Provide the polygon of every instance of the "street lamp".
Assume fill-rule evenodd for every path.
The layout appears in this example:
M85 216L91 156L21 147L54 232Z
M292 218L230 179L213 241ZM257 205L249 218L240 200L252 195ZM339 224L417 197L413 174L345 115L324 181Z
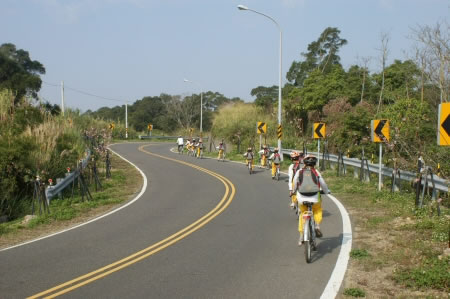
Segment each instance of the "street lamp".
M279 42L279 84L278 103L278 125L281 126L281 106L282 78L282 32L281 28L277 22L271 17L267 15L257 11L250 9L247 7L243 5L239 5L236 7L240 10L248 10L268 18L269 19L273 22L274 22L277 27L278 28L280 33ZM280 153L281 151L281 139L278 139L278 146ZM281 157L283 157L282 154Z
M202 133L202 113L203 101L202 99L203 93L201 85L193 81L187 79L183 79L184 82L191 83L195 84L199 86L201 91L201 103L200 107L201 105L200 114L200 133Z

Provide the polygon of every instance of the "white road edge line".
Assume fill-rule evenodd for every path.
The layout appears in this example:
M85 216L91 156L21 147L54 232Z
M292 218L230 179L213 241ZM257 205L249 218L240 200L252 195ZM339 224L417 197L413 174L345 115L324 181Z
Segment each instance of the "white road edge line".
M114 150L110 149L112 152L136 168L140 173L143 178L144 182L141 190L139 194L133 199L127 203L114 210L95 218L88 221L58 232L48 235L35 239L22 243L9 247L0 250L1 251L5 251L11 249L28 244L39 241L43 239L49 238L62 233L75 229L93 222L110 215L132 204L138 200L143 194L147 188L147 178L141 169L140 169L134 164L116 152ZM109 146L114 145L113 143Z
M323 299L335 298L337 295L340 289L346 272L352 246L352 230L351 223L348 212L339 200L331 194L326 194L334 203L338 208L340 212L342 220L343 228L343 235L340 252L335 266L328 282L320 298ZM242 162L227 160L230 162L242 164L246 164ZM172 153L176 153L175 148L171 148ZM280 172L286 175L289 173ZM206 158L212 159L214 158L204 157Z
M333 271L327 284L320 298L322 299L335 298L337 295L340 289L346 272L352 246L352 231L351 224L348 212L339 200L330 194L326 195L334 202L339 209L342 219L343 231L343 235L340 252Z

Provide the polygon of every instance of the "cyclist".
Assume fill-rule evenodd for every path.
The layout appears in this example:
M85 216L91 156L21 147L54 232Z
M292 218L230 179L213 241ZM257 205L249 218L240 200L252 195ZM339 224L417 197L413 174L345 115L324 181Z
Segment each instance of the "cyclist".
M279 149L277 148L275 148L273 153L272 154L268 159L273 161L272 166L272 180L273 178L274 180L277 169L278 168L280 167L281 159L281 157L279 153Z
M184 142L184 141L181 135L179 136L178 137L177 142L176 142L178 146L178 152L181 153L182 153Z
M192 140L188 139L186 141L185 147L188 153L190 152L191 145L191 141Z
M300 162L301 153L300 153L296 151L292 151L290 155L292 162L292 163L289 167L288 172L289 178L288 183L289 191L291 199L290 207L295 210L297 207L297 200L296 193L292 190L294 190L293 185L293 181L296 173L300 168L301 167Z
M307 155L303 160L305 166L296 173L293 182L293 191L296 192L297 200L301 204L300 209L299 225L298 229L300 233L300 237L298 245L301 246L303 238L302 236L303 232L303 217L301 217L302 213L308 209L302 202L310 202L314 203L312 207L315 223L315 233L318 238L322 237L323 235L320 229L320 224L322 220L322 210L320 194L320 189L326 194L330 193L328 188L321 174L315 168L317 158L311 155Z
M246 159L246 165L248 166L249 162L252 170L253 170L253 161L254 155L252 151L252 149L253 148L249 147L247 148L247 152L243 155Z
M269 150L267 146L268 145L264 145L262 150L261 150L258 152L261 156L261 167L265 167L266 165L267 159L269 156Z
M202 158L203 154L203 146L204 148L202 141L202 139L199 139L197 146L197 158Z
M193 142L192 147L193 153L196 158L197 155L197 150L199 143L199 141L195 138Z
M219 152L218 156L218 160L223 159L224 159L225 149L225 144L222 139L217 148L218 148Z

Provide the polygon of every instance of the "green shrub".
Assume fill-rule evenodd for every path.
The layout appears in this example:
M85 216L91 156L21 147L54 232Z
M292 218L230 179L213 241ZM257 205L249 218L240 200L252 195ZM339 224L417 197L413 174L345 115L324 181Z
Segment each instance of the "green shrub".
M348 296L357 297L365 297L366 295L365 291L359 288L346 288L344 291L344 295Z

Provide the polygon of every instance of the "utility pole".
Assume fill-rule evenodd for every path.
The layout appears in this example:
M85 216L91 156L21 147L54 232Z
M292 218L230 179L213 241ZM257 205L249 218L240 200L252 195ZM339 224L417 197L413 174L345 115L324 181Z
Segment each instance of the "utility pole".
M65 111L64 104L64 81L61 81L61 108L62 116L64 116L64 109Z
M125 105L125 120L126 132L125 136L127 140L128 138L128 127L127 112L127 102Z

